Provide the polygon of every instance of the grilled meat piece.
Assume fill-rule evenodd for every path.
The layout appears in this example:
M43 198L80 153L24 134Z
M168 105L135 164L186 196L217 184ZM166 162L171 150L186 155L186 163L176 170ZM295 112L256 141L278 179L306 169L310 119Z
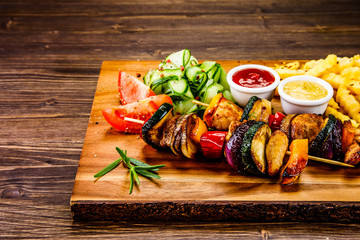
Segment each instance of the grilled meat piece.
M290 136L292 140L297 139L308 139L310 143L311 142L321 130L324 120L322 116L314 114L299 114L291 120L290 132Z
M207 126L219 130L227 130L229 126L232 121L239 121L242 115L243 111L240 107L230 101L229 101L225 98L221 98L221 99L214 113L212 114L210 122L211 122L211 126Z

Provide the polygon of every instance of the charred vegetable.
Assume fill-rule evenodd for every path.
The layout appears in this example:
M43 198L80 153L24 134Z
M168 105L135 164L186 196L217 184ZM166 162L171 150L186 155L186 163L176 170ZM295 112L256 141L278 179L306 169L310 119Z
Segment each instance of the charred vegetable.
M252 110L255 103L255 102L260 101L262 100L256 96L252 96L248 101L244 109L242 116L240 120L240 122L246 120L250 119L249 118L250 112Z
M291 114L287 115L281 120L280 129L288 138L290 142L291 137L290 133L291 128L291 124L292 120L293 119L298 115L296 114Z
M270 138L266 146L266 157L268 168L268 172L269 176L273 176L277 175L283 165L283 161L287 151L288 147L288 137L284 133L279 130L277 130L271 134Z
M246 167L244 165L242 161L241 147L245 133L249 130L249 128L255 124L257 122L252 120L253 121L248 121L236 128L229 140L226 144L225 147L225 151L226 159L230 166L239 171L244 172Z
M251 156L258 169L262 174L266 174L267 167L267 163L265 155L265 147L267 143L269 140L271 134L271 130L269 126L266 124L264 124L260 127L259 127L254 136L251 143Z
M224 149L225 139L227 132L225 131L208 131L202 135L200 139L200 143L203 155L207 158L214 159L224 157Z
M187 120L183 125L182 130L181 149L184 156L188 158L194 158L196 154L200 152L201 148L200 141L202 135L208 131L206 126L204 122L197 115L193 113L194 114L190 114L190 116Z
M262 121L266 123L270 122L269 121L269 118L272 112L271 103L271 102L266 99L260 99L256 101L255 102L252 109L251 109L249 113L248 120L251 120Z
M243 163L244 168L245 172L257 175L261 173L253 160L251 153L251 149L252 141L256 133L259 129L259 128L266 123L262 122L255 122L255 124L249 128L247 132L244 135L240 150L241 150L242 163Z
M157 149L161 149L163 148L160 144L161 139L162 141L163 135L163 130L168 120L170 120L173 116L173 107L171 104L165 103L159 107L159 109L143 124L141 133L143 138L146 143Z
M309 154L314 155L315 155L320 151L322 146L327 138L328 138L334 127L336 122L336 118L332 115L330 114L328 118L325 121L323 125L325 125L324 126L316 136L314 140L311 143L309 147Z
M332 159L339 161L344 158L342 151L342 132L343 126L342 122L338 119L337 119L332 133L333 135L333 155Z
M290 148L291 154L288 161L285 166L282 172L282 176L283 178L282 183L283 185L292 184L296 180L307 164L308 160L308 139L296 139L291 142Z

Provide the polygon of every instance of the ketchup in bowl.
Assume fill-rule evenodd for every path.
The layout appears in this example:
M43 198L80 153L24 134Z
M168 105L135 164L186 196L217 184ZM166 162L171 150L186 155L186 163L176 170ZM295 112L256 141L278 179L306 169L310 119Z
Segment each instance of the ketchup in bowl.
M243 69L238 71L233 74L232 79L234 83L240 86L250 88L260 88L265 87L270 85L275 81L275 77L268 71L260 69L254 68L246 68L248 69Z

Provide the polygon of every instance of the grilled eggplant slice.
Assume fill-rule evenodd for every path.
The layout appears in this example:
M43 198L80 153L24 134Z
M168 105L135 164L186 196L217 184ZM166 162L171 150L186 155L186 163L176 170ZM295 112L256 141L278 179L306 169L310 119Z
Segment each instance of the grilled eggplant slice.
M289 142L287 137L286 134L279 130L278 130L273 133L272 133L268 142L266 146L266 157L268 168L268 175L272 177L277 175L283 165L285 156L287 151Z
M342 152L342 132L343 126L342 122L338 119L337 119L332 133L333 137L332 141L333 141L333 159L337 161L341 161L342 160L344 156Z
M323 127L316 136L309 146L309 154L312 155L318 156L322 146L334 128L336 122L336 118L332 115L330 114L328 118L322 123ZM309 141L311 140L308 137Z
M326 138L317 155L318 156L323 158L332 159L333 155L333 133L331 132L327 138Z
M236 129L233 133L230 138L227 142L225 146L225 151L226 159L229 165L236 170L241 171L239 172L245 173L245 167L242 161L241 151L241 147L243 140L243 138L248 129L256 123L256 121L252 120L246 122L238 127Z
M228 132L226 136L226 141L230 141L229 140L231 137L234 131L241 125L247 121L247 120L242 121L244 122L235 121L231 122L229 126Z
M262 174L266 174L267 167L267 163L265 155L265 151L266 145L269 140L271 134L271 130L269 126L267 124L263 124L257 131L254 136L251 143L251 154L252 158L258 169Z

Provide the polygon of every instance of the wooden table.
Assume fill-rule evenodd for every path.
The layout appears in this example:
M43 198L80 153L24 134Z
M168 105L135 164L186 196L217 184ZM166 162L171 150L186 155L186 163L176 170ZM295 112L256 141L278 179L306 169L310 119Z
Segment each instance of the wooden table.
M66 1L27 1L5 0L0 2L0 117L1 121L0 148L0 238L50 238L69 239L92 238L173 239L236 239L240 238L251 239L327 239L359 239L360 223L240 223L234 222L188 223L86 222L73 222L70 212L70 199L101 64L105 60L160 60L173 51L188 48L200 59L244 60L279 59L313 59L324 58L327 54L334 53L340 56L351 56L360 53L360 6L356 0L342 1L193 1L116 1L112 0Z

